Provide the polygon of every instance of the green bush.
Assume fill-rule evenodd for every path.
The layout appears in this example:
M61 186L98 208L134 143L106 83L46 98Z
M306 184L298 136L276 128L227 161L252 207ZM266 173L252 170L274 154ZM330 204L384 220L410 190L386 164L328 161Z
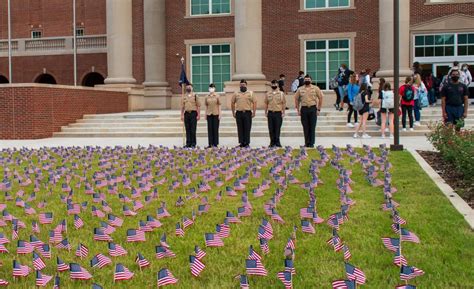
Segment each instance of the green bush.
M470 186L474 185L474 131L469 129L457 130L451 125L446 125L442 123L437 123L430 127L431 132L428 136L429 140L433 145L441 154L444 159L454 165L457 170L463 175L464 180Z

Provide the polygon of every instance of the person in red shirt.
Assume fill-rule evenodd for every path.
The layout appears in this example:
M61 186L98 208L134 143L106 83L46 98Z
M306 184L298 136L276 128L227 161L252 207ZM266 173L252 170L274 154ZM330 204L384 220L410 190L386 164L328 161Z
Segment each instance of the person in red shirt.
M414 96L415 98L416 89L413 85L413 80L411 76L407 76L405 80L405 84L399 88L400 101L402 112L402 123L403 131L406 131L406 117L408 113L409 121L410 131L413 131L413 111L415 103Z

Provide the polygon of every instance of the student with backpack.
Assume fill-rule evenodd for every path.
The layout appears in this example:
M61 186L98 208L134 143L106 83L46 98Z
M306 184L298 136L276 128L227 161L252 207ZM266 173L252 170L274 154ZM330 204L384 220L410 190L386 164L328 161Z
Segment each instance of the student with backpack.
M415 88L415 94L414 99L415 103L414 108L414 114L415 120L414 124L415 126L419 126L422 124L420 123L421 117L421 112L422 108L426 107L429 105L427 88L424 84L421 79L421 75L419 74L415 74L413 78L413 85Z
M370 103L372 102L367 83L362 83L360 87L360 94L355 97L353 104L354 109L356 109L362 118L361 124L357 127L355 132L353 136L354 138L358 138L360 129L362 128L362 138L366 139L371 138L366 132L366 126L370 109Z
M360 86L358 85L358 81L357 76L354 72L350 77L349 83L347 87L347 97L344 97L344 101L348 106L347 127L352 128L354 128L358 123L358 112L353 108L353 104L354 100L358 95L360 90ZM351 123L351 118L353 114L354 116L354 124Z
M381 122L381 137L385 139L385 133L387 118L388 116L389 124L390 138L393 139L394 127L393 121L394 119L394 94L392 90L389 82L385 82L383 86L381 93L379 96L380 100Z
M304 73L303 71L299 71L298 76L292 83L291 86L291 90L292 92L296 92L298 89L300 87L304 85Z
M407 131L406 126L406 118L408 114L409 119L410 131L413 131L413 110L415 103L414 99L415 93L415 88L412 84L412 76L407 76L405 80L405 84L399 88L400 101L402 112L402 123L403 131Z

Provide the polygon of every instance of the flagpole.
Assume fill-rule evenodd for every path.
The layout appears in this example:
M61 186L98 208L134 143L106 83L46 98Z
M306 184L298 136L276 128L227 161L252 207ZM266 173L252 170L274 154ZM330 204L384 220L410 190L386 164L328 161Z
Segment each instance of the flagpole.
M74 86L77 86L77 41L76 22L76 0L73 0L73 56L74 76Z
M9 82L11 85L12 81L12 53L11 30L11 0L8 0L8 43L8 55L9 73Z
M184 132L185 134L184 121L184 113L183 111L182 129L182 138L183 148L185 145L185 137ZM185 85L186 85L185 83L181 83L181 87L182 99L181 104L183 107L184 103ZM181 63L183 67L186 59L183 57L181 57ZM182 111L185 108L181 108Z

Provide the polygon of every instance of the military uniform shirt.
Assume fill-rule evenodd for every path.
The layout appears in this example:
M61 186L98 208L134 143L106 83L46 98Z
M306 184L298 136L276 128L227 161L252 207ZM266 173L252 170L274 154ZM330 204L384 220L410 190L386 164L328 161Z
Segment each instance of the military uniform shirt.
M265 102L268 106L268 111L279 111L281 112L285 110L286 106L286 101L285 97L283 93L279 91L272 91L267 93L265 98Z
M312 106L316 105L317 106L319 102L322 98L322 92L317 86L311 85L309 87L303 86L298 89L295 95L295 98L297 98L301 106Z
M249 111L253 110L253 104L256 103L256 99L252 92L248 91L244 92L235 92L233 96L231 101L235 106L236 111Z
M205 102L207 106L206 114L209 115L219 115L219 110L220 100L217 94L213 93L210 94L205 97Z
M182 104L183 108L184 106L184 111L188 112L193 111L197 111L199 106L200 106L196 96L195 94L187 94L183 97Z

